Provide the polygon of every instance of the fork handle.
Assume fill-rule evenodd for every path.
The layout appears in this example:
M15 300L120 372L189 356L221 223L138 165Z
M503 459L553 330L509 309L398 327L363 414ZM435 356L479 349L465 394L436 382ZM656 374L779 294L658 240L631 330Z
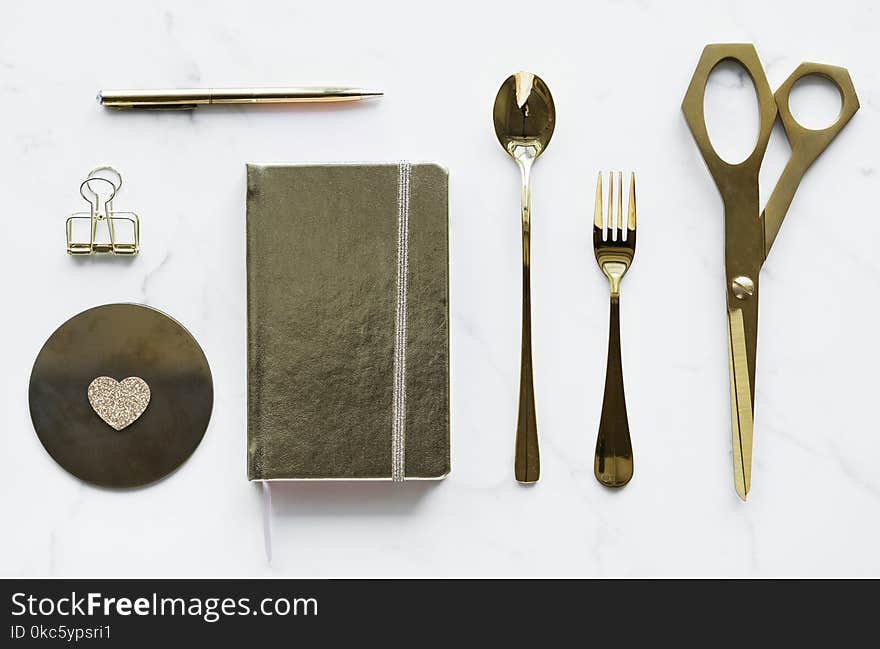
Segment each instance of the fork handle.
M619 294L612 294L610 302L610 314L609 341L605 388L594 460L594 472L598 481L607 487L622 487L631 480L633 473L633 457L625 399L621 355Z

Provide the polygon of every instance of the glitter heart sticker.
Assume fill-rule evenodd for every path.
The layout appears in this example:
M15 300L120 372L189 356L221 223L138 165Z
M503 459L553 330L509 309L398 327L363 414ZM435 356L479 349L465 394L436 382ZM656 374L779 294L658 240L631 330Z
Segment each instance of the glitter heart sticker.
M118 431L122 430L138 419L146 409L150 401L151 393L148 384L142 379L138 377L129 377L119 381L107 376L99 376L92 381L88 387L88 400L94 410L103 421Z

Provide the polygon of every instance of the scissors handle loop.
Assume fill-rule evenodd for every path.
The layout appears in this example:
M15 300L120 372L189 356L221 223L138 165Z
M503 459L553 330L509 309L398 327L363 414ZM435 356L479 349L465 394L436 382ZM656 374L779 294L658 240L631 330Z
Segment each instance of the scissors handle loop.
M792 147L794 157L796 151L803 156L809 155L813 161L826 148L859 109L860 105L849 73L846 68L811 62L805 62L800 65L776 91L775 98L780 118ZM794 85L802 79L811 75L818 76L826 79L836 87L840 95L841 109L836 121L829 126L822 129L810 129L797 122L790 109L790 95Z
M705 47L682 103L683 113L696 143L726 203L731 196L741 195L741 188L746 183L756 185L761 164L777 114L777 105L754 46L750 44L710 44ZM709 77L716 66L729 59L738 62L750 75L757 94L759 114L759 132L755 148L745 160L736 164L728 163L719 156L711 142L706 125L704 102L705 90Z
M776 91L775 96L780 118L791 146L791 155L767 203L764 213L765 241L765 257L769 252L804 174L811 165L846 125L859 108L859 101L849 73L845 68L823 64L807 62L801 64ZM806 77L815 75L825 78L837 88L841 101L841 110L835 122L824 129L810 129L798 123L790 110L790 94L796 83Z

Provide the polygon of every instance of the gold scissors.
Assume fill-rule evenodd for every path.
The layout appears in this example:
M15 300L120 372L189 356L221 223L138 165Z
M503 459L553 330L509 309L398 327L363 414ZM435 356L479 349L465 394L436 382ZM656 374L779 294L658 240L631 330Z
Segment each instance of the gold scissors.
M750 44L712 44L706 46L684 98L682 108L687 123L723 199L725 219L725 255L734 476L736 492L744 501L750 489L758 306L758 282L760 270L770 250L803 175L858 110L859 102L848 71L844 68L814 63L802 63L773 95L754 46ZM751 154L740 164L728 164L714 150L707 131L704 110L704 92L709 75L719 63L731 60L738 62L750 75L757 93L760 122L757 144ZM838 88L841 99L841 110L835 124L819 130L805 128L793 118L789 105L789 95L796 82L809 75L825 77ZM762 160L778 113L791 146L791 155L762 213L760 209L758 177Z

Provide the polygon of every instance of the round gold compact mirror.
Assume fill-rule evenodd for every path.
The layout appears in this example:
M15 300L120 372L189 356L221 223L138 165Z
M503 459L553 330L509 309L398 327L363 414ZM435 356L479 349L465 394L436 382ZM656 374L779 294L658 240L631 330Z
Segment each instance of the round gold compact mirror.
M75 477L100 486L123 488L140 486L155 482L178 468L197 448L208 426L213 406L213 384L210 368L200 345L180 323L154 308L136 304L110 304L88 309L65 322L51 335L38 354L30 377L29 400L31 417L38 437L52 458Z

